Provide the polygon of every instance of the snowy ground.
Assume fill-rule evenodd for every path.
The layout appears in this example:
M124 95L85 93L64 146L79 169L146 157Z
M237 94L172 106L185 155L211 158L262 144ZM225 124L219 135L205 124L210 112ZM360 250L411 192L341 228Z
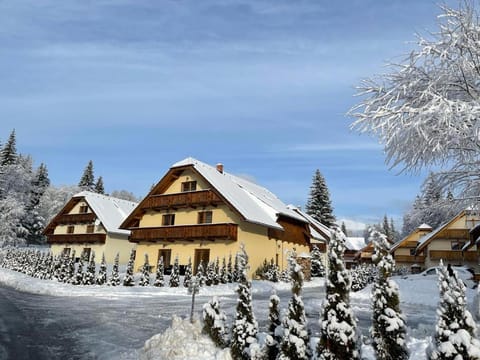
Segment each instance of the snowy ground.
M69 351L75 355L70 358L85 359L135 359L139 357L141 349L147 340L170 327L173 316L187 317L190 313L191 297L184 287L177 288L85 286L74 286L47 280L38 280L19 273L0 268L0 282L3 286L3 295L11 299L19 309L30 318L34 318L37 330L50 336L57 336L69 343ZM436 281L419 277L410 277L406 279L395 278L400 289L402 306L409 327L411 359L423 359L429 336L433 334L438 293ZM268 299L274 287L281 299L282 309L286 306L290 296L289 285L284 283L275 284L263 281L253 281L254 310L262 332L267 325ZM323 279L316 279L306 284L303 295L307 315L312 336L318 337L318 321L321 304L325 294ZM222 309L227 313L230 321L233 317L236 303L235 284L229 284L202 288L196 302L196 314L200 313L201 307L214 294L219 297ZM352 294L351 303L359 321L358 325L365 341L368 345L368 328L370 324L370 287ZM64 357L69 353L56 343L53 349L48 350L54 358ZM374 359L370 346L364 345L363 354L365 359ZM467 297L470 304L476 291L467 289Z

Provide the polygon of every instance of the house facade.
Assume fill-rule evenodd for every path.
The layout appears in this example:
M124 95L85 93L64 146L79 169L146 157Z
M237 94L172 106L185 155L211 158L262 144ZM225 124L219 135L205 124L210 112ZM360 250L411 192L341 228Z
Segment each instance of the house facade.
M425 260L424 265L425 268L438 265L441 259L445 263L449 263L452 265L464 265L473 268L477 274L480 271L478 262L479 258L477 245L472 240L471 232L480 222L480 212L476 209L467 209L462 211L449 221L420 238L415 253L416 256L423 256Z
M405 267L414 272L424 268L425 266L425 255L416 255L417 246L422 238L433 231L432 227L426 224L422 224L412 232L392 246L390 251L395 261L397 268Z
M288 266L287 261L290 252L302 253L310 251L310 236L309 225L305 218L287 206L268 190L247 180L228 173L223 170L223 165L211 166L192 158L187 158L173 165L164 176L121 225L122 229L131 231L130 241L137 246L135 266L136 271L143 264L144 254L148 254L150 262L154 267L162 256L166 267L171 266L177 256L181 265L186 265L190 258L195 272L201 260L205 264L216 259L234 257L243 242L249 256L250 276L265 260L274 261L282 270Z
M73 196L56 216L52 219L43 232L54 256L63 253L70 254L74 249L78 258L84 251L88 254L95 251L97 262L99 262L104 252L107 263L112 264L118 252L120 264L126 264L135 245L127 240L131 232L118 227L136 206L136 203L87 191L83 191Z

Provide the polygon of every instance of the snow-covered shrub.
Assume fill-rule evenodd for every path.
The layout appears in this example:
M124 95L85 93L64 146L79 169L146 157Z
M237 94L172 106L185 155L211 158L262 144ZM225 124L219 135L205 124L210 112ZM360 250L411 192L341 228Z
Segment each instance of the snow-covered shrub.
M117 253L113 264L111 276L109 281L109 285L114 286L118 286L120 285L119 266L119 253Z
M134 286L135 284L133 272L134 272L134 270L135 250L132 249L128 263L127 262L126 274L123 281L123 285L126 286Z
M229 256L227 266L226 274L228 283L232 283L233 281L233 275L232 260L232 256L230 252Z
M84 273L83 282L84 285L91 285L95 284L96 271L95 258L95 253L93 250L89 261L88 264L86 272Z
M266 280L274 282L278 282L280 277L280 272L278 266L275 264L273 258L269 263L265 258L264 261L255 272L255 278L263 280Z
M212 261L208 263L206 271L205 280L205 284L208 286L210 286L214 284L214 280L216 276L215 271L215 265L213 261Z
M269 302L269 313L268 318L269 322L268 329L268 333L265 340L265 345L266 349L265 353L268 360L275 360L279 352L279 347L282 339L283 333L283 329L280 318L280 308L279 310L280 299L274 290L270 297Z
M343 256L345 248L345 236L339 229L335 229L329 244L328 251L328 266L329 270L326 285L326 298L323 305L320 323L320 340L317 347L317 357L321 360L328 360L347 359L358 360L360 357L358 339L356 328L356 320L350 305L350 297L349 295L351 283L349 273L345 268Z
M178 256L176 256L174 262L171 273L170 277L169 286L172 287L179 287L180 283L180 276L179 261Z
M377 278L372 288L372 303L373 308L371 334L372 338L372 344L378 360L407 360L409 356L408 350L406 344L406 328L405 321L401 313L398 286L389 278L393 271L395 264L391 254L389 253L390 247L388 242L386 236L375 230L373 230L369 239L374 243L375 252L372 258L378 269L378 273Z
M199 286L201 287L206 285L206 281L205 270L203 262L201 259L197 268L196 278L197 278Z
M150 267L149 263L148 254L145 254L144 257L144 264L142 268L141 275L139 282L139 285L142 286L149 286L150 284Z
M219 302L217 297L213 297L210 301L203 305L203 309L202 313L204 325L203 330L213 341L218 347L223 348L227 346L226 330L225 329L226 316L224 312L220 310Z
M164 267L163 256L160 256L158 262L156 271L156 275L155 280L153 285L156 287L163 287L164 285Z
M310 253L311 259L311 276L314 277L321 277L325 276L325 269L324 265L322 261L322 255L320 251L316 245L314 245Z
M102 257L102 259L100 265L98 274L96 280L96 284L101 285L102 285L106 284L107 280L107 267L105 258L105 254L103 252Z
M229 279L227 272L226 261L225 257L223 257L222 264L219 275L220 283L224 284L228 283L228 277Z
M188 288L190 284L192 277L192 265L191 258L190 256L187 264L185 268L185 273L183 283L184 287Z

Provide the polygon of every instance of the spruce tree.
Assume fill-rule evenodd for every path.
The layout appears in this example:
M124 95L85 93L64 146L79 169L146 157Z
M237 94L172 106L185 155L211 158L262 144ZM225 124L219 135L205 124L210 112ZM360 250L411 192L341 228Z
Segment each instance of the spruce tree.
M430 360L476 360L480 359L480 343L475 337L476 329L476 325L470 312L468 311L465 293L465 285L453 269L451 276L442 262L438 271L438 278L440 294L440 299L437 311L437 322L435 335L431 343L427 349L427 358Z
M95 184L94 191L97 193L101 194L105 194L103 179L103 178L104 177L100 176Z
M242 359L246 360L250 360L250 354L249 347L256 342L256 337L258 330L258 325L255 319L252 306L251 283L247 278L248 264L248 256L245 250L244 244L241 244L239 252L236 257L237 261L238 283L236 290L238 297L236 311L236 318L233 324L231 346L231 355L234 360L238 360Z
M399 291L397 285L389 278L394 270L394 260L389 252L390 247L386 236L373 229L370 239L374 243L375 252L372 258L378 269L378 274L375 282L372 288L372 295L373 309L371 333L372 343L374 349L378 360L407 360L409 356L406 344L406 325L399 306Z
M132 249L128 263L127 262L126 274L123 281L123 285L126 286L133 286L135 285L134 278L134 273L133 275L134 270L135 250Z
M326 297L323 305L320 324L320 340L317 347L317 359L324 360L350 359L355 360L360 359L359 349L356 328L356 320L350 305L349 293L351 284L349 274L345 267L343 257L345 246L345 236L339 229L335 229L329 244L328 251L328 259L329 269L326 284ZM340 322L342 326L337 326Z
M331 203L329 191L326 184L325 180L323 176L318 169L317 169L313 178L312 184L310 188L310 193L308 201L306 205L306 212L319 222L328 227L332 227L335 222L335 218L333 214L333 209Z
M325 276L325 270L324 266L322 262L322 255L320 251L316 245L314 245L310 253L311 259L311 276L314 277L321 277Z
M280 318L280 308L279 310L280 299L274 289L272 293L269 300L269 310L268 321L269 319L268 332L265 342L267 348L266 351L268 360L276 360L279 352L279 348L282 338L283 330Z
M149 286L150 284L150 267L149 263L148 254L145 254L144 259L144 264L142 268L141 276L139 281L139 285L142 286Z
M120 282L119 269L119 253L117 253L115 258L114 260L114 264L113 264L111 276L109 281L109 285L114 286L119 286L121 281Z
M210 301L203 305L203 309L202 313L204 325L203 326L203 330L212 340L218 347L223 348L227 346L226 332L225 328L226 316L224 312L220 310L219 300L215 295Z
M164 285L164 267L163 256L160 256L157 264L156 277L154 282L154 286L157 287L163 287Z
M95 284L96 271L95 258L95 253L96 252L92 251L90 259L91 260L87 259L85 260L88 261L87 271L84 273L83 282L84 285L91 285Z
M48 177L48 171L44 163L42 163L37 170L31 184L31 188L28 201L25 207L25 215L22 221L22 223L27 232L26 241L30 244L40 244L45 242L45 236L43 236L42 232L46 224L46 219L40 215L39 209L40 205L40 201L47 188L50 186L50 181Z
M280 346L280 351L278 359L284 360L295 359L301 360L310 358L309 340L309 336L307 328L307 321L305 313L304 306L301 296L304 277L301 266L297 264L294 254L289 257L289 266L290 276L292 283L292 297L288 305L288 310L283 322L283 335Z
M81 285L83 284L84 272L84 265L85 255L83 251L80 257L79 256L79 261L77 267L76 273L72 282L72 284L77 285Z
M16 164L18 156L16 146L16 137L15 130L12 130L12 131L9 136L7 143L6 143L1 151L0 155L0 166L12 165Z
M100 265L98 275L96 279L96 284L101 285L103 285L107 283L107 267L105 258L105 254L103 252L102 257L102 259Z
M94 179L93 164L92 160L90 160L87 165L78 184L79 187L85 190L93 191L95 186Z
M184 277L183 286L188 288L192 279L192 266L191 257L189 257L188 263L185 268L185 273Z
M172 269L172 271L170 277L169 286L172 287L179 287L180 283L180 278L179 261L178 256L176 256L174 262Z

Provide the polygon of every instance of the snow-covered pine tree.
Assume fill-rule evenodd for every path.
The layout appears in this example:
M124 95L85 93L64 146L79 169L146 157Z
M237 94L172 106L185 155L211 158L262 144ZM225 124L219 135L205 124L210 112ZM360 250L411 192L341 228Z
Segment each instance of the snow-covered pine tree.
M220 282L220 272L219 257L217 256L215 261L213 279L213 285L218 285Z
M79 261L78 263L76 272L72 282L73 285L81 285L83 284L84 272L84 265L85 255L83 251L80 257L79 256Z
M75 278L75 267L76 257L76 253L75 249L73 249L68 261L66 277L66 282L71 283L73 283Z
M101 285L103 285L107 283L107 266L104 253L102 253L102 259L100 265L98 274L96 280L96 284Z
M232 283L233 281L233 275L232 260L232 256L230 252L227 265L227 278L228 283Z
M111 276L109 281L108 284L112 286L119 286L121 281L120 282L119 269L119 253L117 253L115 259L114 258L114 263L112 269Z
M191 258L190 256L187 264L185 268L185 273L183 283L184 287L188 288L192 279L192 265Z
M94 179L93 161L91 160L90 160L87 165L78 184L78 186L84 190L94 191L95 182Z
M210 261L207 266L205 283L208 287L209 286L213 285L215 276L215 266L213 261Z
M0 155L0 166L11 165L15 164L17 160L18 156L16 146L16 136L15 129L13 129L9 136L9 138L7 142L2 149Z
M93 285L95 284L96 270L95 257L95 253L93 250L91 253L90 259L86 258L86 260L88 263L86 272L84 273L83 282L84 285Z
M155 288L156 287L163 287L164 285L164 267L163 256L160 256L158 260L157 266L156 275L154 283Z
M280 318L280 308L279 310L280 299L274 289L272 293L269 300L269 310L268 321L269 319L268 332L265 342L266 350L266 355L268 358L268 360L276 360L279 352L280 343L281 343L283 334L283 330Z
M251 345L256 343L256 338L258 330L258 326L253 312L251 290L251 282L247 279L248 263L248 256L245 250L245 245L241 243L239 252L236 257L238 276L238 284L236 290L238 297L236 311L236 317L232 328L231 351L232 359L237 360L243 359L246 360L250 360L250 353L249 348Z
M180 283L180 274L179 263L178 254L175 258L170 277L169 286L172 287L179 287Z
M69 267L69 257L66 253L62 253L60 257L60 266L58 274L60 274L59 275L57 279L59 282L66 282L68 281Z
M370 330L372 339L372 344L378 360L407 360L409 355L406 343L406 328L405 321L401 313L400 306L398 286L389 278L394 270L395 263L389 251L390 246L385 235L376 230L371 231L370 241L373 242L375 251L372 259L378 268L378 272L376 280L372 288L372 326Z
M94 191L99 194L104 194L105 192L103 180L103 178L104 177L100 176L95 184Z
M226 265L226 261L225 257L223 257L222 264L219 275L221 284L225 284L228 283L228 278Z
M149 263L148 254L145 253L144 258L144 265L142 266L141 275L139 282L139 285L142 286L149 286L150 284L150 267Z
M312 184L310 188L310 193L308 201L306 205L306 212L310 215L315 219L323 224L328 227L332 227L335 222L335 217L333 214L333 208L331 204L330 196L328 188L325 180L323 176L317 168L313 178Z
M225 328L226 316L224 312L220 310L219 300L215 295L210 301L203 305L203 309L202 313L204 325L203 326L203 330L213 341L217 346L221 348L225 348L228 343L227 338L227 334Z
M345 248L345 236L339 229L335 229L332 234L328 249L328 265L329 270L326 285L326 298L323 305L320 323L320 340L317 347L317 356L319 360L326 360L349 359L356 360L360 359L359 347L356 330L356 320L350 305L350 300L349 296L350 288L350 279L349 274L344 265L343 256Z
M309 346L309 336L307 328L307 321L305 313L304 306L301 296L304 276L303 275L302 268L296 261L295 256L289 256L289 266L290 276L292 283L292 297L288 305L288 309L286 315L283 320L283 336L280 345L280 351L278 359L282 360L297 359L307 359L311 357Z
M325 270L324 266L322 262L322 255L320 251L316 245L314 245L310 253L311 259L311 276L314 277L321 277L325 276Z
M134 276L133 271L134 273L134 270L135 250L132 249L128 263L127 262L126 274L123 281L123 285L126 286L135 286Z
M205 271L203 263L203 260L200 260L199 264L197 268L196 278L198 279L198 283L200 287L205 286L206 284L206 280Z
M476 325L471 314L467 308L465 292L465 286L454 270L451 276L445 267L441 262L438 273L439 281L440 299L437 311L437 322L435 335L431 343L427 349L427 358L430 360L480 360L480 342L475 338L476 330Z

